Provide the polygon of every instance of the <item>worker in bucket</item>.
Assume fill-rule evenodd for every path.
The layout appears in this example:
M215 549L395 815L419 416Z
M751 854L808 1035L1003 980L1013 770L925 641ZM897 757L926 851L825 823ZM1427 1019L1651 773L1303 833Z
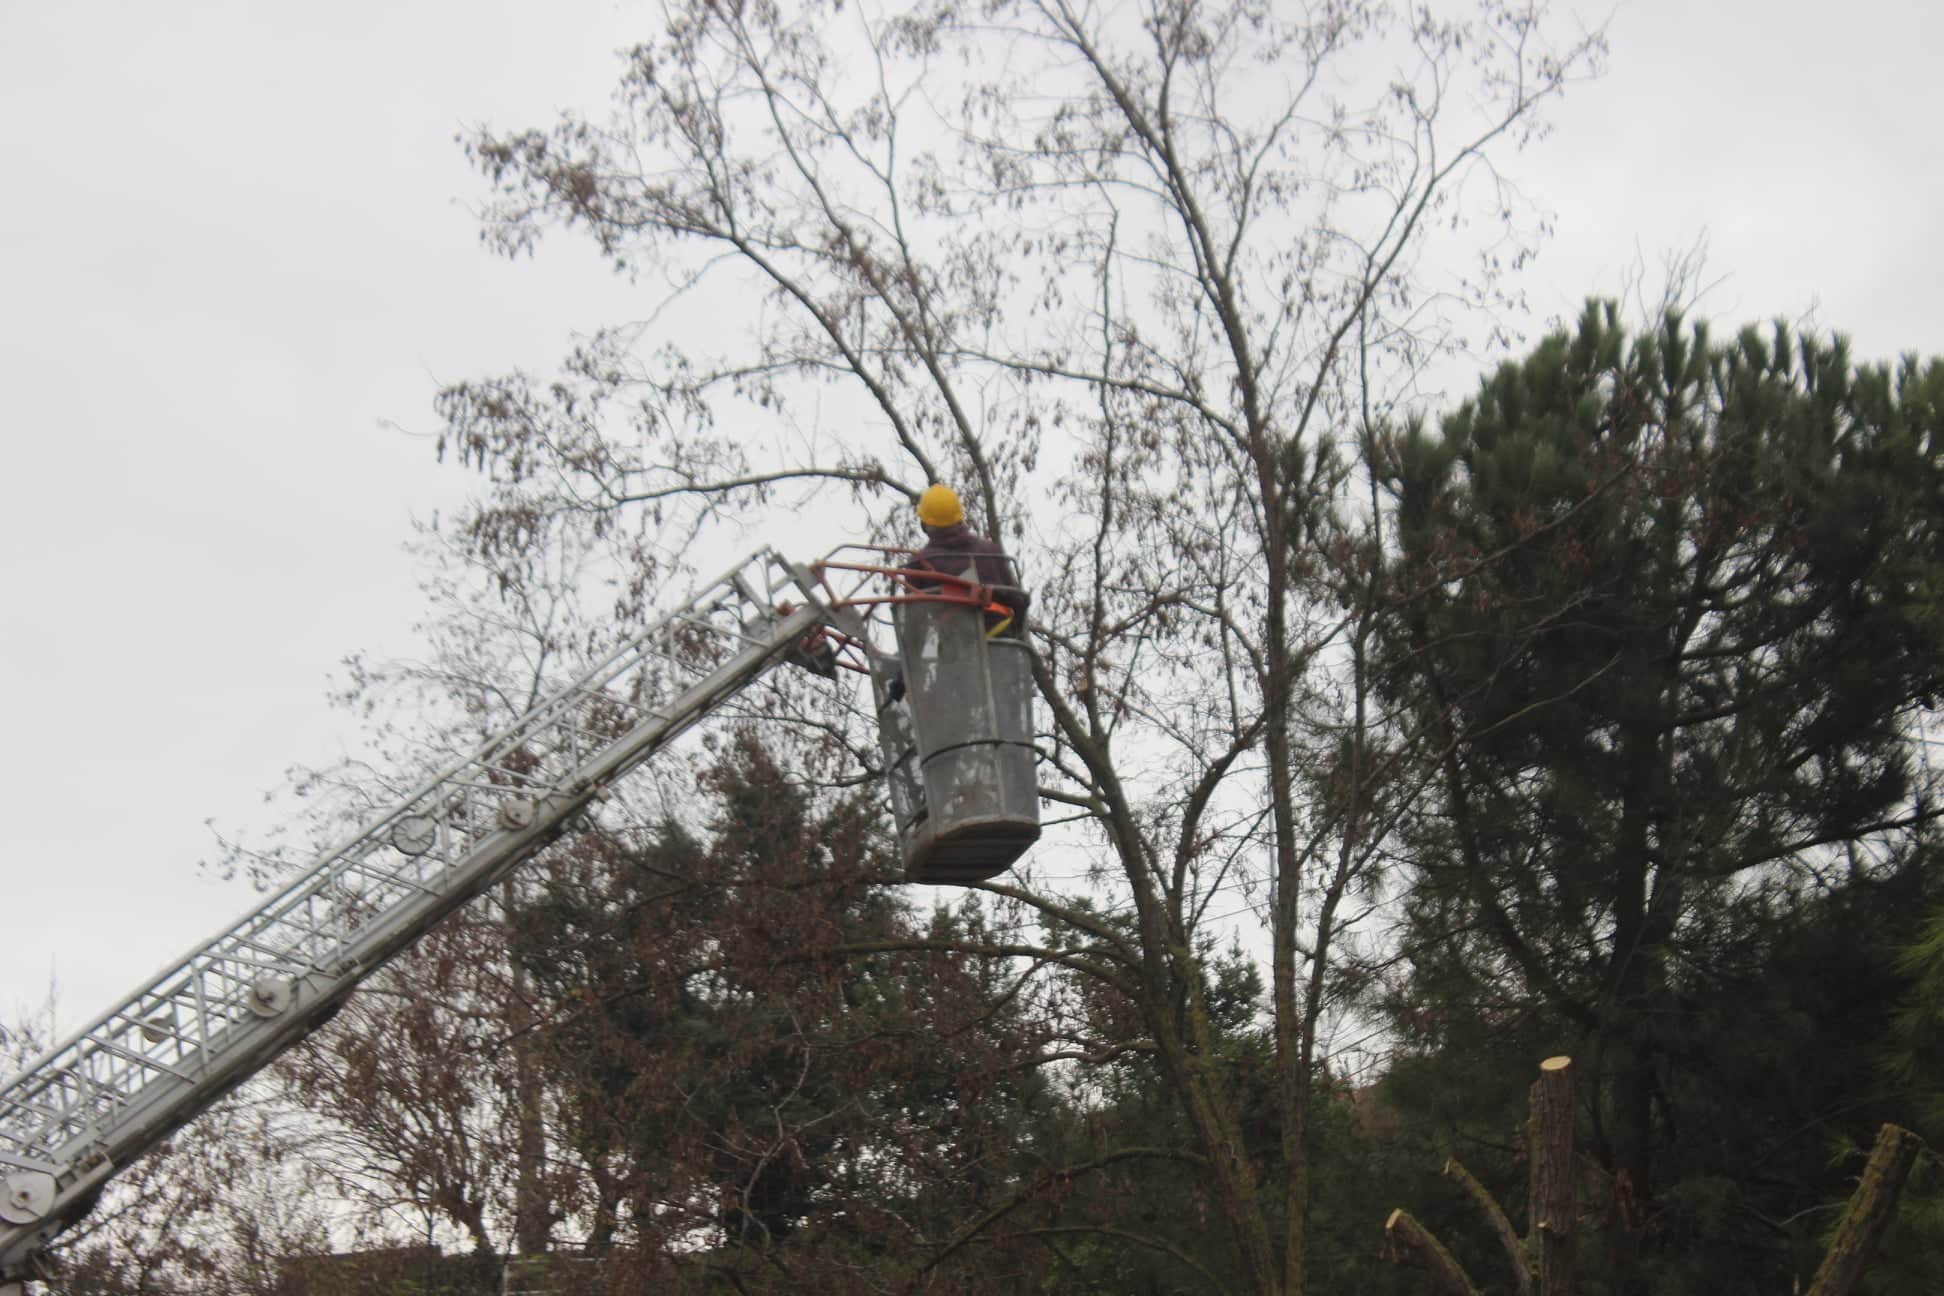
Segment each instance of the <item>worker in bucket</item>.
M928 542L905 564L906 579L916 590L939 591L945 583L925 581L920 573L932 572L981 585L1003 613L987 608L988 635L1023 638L1029 597L1020 585L1010 557L994 542L973 531L965 519L963 507L956 493L946 485L934 483L921 494L915 510ZM885 696L889 703L901 702L906 692L901 669L895 657L885 657L882 668L887 684Z
M933 483L921 495L915 509L928 541L906 566L909 572L930 571L974 583L987 589L993 602L1006 609L1006 616L988 612L993 633L1023 638L1029 595L1021 588L1012 562L999 545L973 531L967 523L960 499L949 486ZM924 582L914 574L910 579L921 588L938 588L937 584Z

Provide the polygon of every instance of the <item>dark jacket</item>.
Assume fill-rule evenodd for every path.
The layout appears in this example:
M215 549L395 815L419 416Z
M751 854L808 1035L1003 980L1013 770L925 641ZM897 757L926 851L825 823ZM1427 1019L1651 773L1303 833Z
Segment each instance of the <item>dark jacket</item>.
M1013 625L1009 628L1014 634L1022 631L1029 597L1020 585L1012 561L996 543L973 532L967 524L961 522L948 527L926 529L928 542L907 565L908 569L934 571L944 575L965 579L990 588L994 600L1013 611Z

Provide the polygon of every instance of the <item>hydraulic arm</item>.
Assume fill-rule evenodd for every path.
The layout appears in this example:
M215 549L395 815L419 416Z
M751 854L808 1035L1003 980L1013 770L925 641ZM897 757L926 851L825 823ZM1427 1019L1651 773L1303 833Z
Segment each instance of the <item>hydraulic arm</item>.
M87 1211L109 1178L321 1024L360 981L562 832L568 821L612 784L827 625L855 634L852 614L831 604L809 572L764 549L743 562L577 681L545 700L471 755L430 778L348 839L326 852L297 879L0 1087L0 1296L17 1296L48 1242Z

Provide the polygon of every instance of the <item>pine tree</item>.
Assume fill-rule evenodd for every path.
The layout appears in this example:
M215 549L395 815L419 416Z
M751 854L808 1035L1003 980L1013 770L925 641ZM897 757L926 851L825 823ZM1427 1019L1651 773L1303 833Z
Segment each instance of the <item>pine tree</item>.
M1896 870L1934 809L1913 758L1912 723L1944 681L1933 605L1944 533L1938 458L1944 443L1944 364L1854 365L1844 342L1749 329L1724 346L1672 314L1653 333L1630 339L1610 306L1590 306L1578 325L1497 372L1436 432L1409 426L1388 441L1399 550L1393 611L1384 628L1388 693L1435 737L1438 794L1407 827L1415 874L1408 905L1409 1012L1401 1017L1425 1056L1505 1045L1576 1054L1589 1107L1586 1145L1610 1175L1614 1222L1665 1239L1661 1162L1721 1059L1722 1037L1694 1028L1697 1000L1736 982L1733 959L1763 946L1750 934L1763 914L1789 913L1806 890Z

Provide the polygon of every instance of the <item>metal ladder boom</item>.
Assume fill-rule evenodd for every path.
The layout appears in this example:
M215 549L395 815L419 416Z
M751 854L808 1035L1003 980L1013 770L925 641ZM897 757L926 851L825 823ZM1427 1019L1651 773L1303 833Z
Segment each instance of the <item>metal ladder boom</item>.
M754 554L576 681L540 703L475 752L430 778L237 922L171 965L115 1007L59 1044L0 1087L0 1296L13 1296L34 1273L34 1257L62 1229L84 1214L109 1178L324 1022L358 983L561 833L569 820L611 784L756 678L833 616L810 573L765 548Z

